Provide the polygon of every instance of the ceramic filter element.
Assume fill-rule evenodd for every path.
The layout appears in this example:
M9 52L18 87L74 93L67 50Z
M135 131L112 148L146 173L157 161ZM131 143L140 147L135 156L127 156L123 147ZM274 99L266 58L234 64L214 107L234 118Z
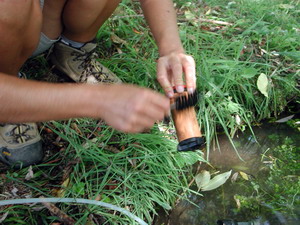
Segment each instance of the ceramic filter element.
M172 118L174 122L177 136L178 140L179 143L177 147L178 151L190 151L202 149L205 145L205 141L203 137L202 136L198 123L194 106L188 106L188 107L178 110L175 108L171 110ZM184 95L187 99L189 95L186 91L182 93L175 93L174 98L171 99L171 105L176 103L175 99Z

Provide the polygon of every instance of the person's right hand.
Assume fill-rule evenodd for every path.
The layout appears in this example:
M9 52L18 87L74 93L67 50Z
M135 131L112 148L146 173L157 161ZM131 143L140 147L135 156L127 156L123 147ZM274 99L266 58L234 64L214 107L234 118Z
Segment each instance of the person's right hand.
M132 133L141 132L146 129L152 127L155 122L164 118L164 116L169 114L170 106L170 102L168 98L163 95L156 92L150 89L137 87L137 86L121 84L122 85L103 85L104 90L103 97L98 101L102 101L100 105L101 109L99 109L99 116L106 121L107 124L118 130L123 132Z

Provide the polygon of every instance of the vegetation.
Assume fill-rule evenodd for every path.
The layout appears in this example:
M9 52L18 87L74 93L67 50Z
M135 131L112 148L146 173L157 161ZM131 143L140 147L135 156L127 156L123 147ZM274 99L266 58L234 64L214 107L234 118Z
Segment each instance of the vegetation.
M235 195L234 199L239 203L235 213L238 215L247 215L248 218L257 218L263 215L271 222L270 219L275 216L275 214L283 215L282 218L289 218L286 220L291 220L298 217L298 212L300 203L299 194L299 189L300 181L299 174L300 170L299 163L299 157L300 149L296 142L290 138L285 138L282 144L271 150L265 153L262 159L266 164L265 168L263 168L257 177L253 178L249 181L242 181L236 185L240 185L243 192ZM280 136L275 135L269 139L276 138L277 141ZM274 224L278 224L275 221Z
M290 102L299 103L299 65L300 57L299 12L299 1L275 0L227 1L213 0L197 1L175 0L176 4L180 34L187 52L195 57L197 68L197 85L202 97L197 107L197 114L201 128L207 138L207 150L219 130L231 136L239 129L243 130L249 125L270 117L275 117L285 110ZM120 133L108 127L101 121L86 119L72 119L68 121L50 122L41 125L41 130L47 155L45 162L32 168L33 177L25 178L30 170L26 169L16 171L1 169L0 199L48 196L71 197L102 200L127 209L147 222L152 223L159 207L168 210L174 206L176 198L184 198L190 191L189 184L193 176L192 164L203 161L201 152L179 154L176 150L176 141L174 137L172 123L168 127L158 123L149 133L131 135ZM99 48L98 52L102 62L126 82L148 87L161 91L155 77L155 60L158 56L155 44L143 18L137 2L127 0L122 3L115 14L98 33ZM105 209L93 206L64 204L56 204L60 209L75 220L79 224L132 224L129 218ZM50 214L48 209L23 205L1 208L2 215L7 212L4 224L49 224L59 221L58 217ZM42 75L53 73L43 55L29 61L24 69L30 77L49 81L50 77ZM267 78L260 81L259 77Z

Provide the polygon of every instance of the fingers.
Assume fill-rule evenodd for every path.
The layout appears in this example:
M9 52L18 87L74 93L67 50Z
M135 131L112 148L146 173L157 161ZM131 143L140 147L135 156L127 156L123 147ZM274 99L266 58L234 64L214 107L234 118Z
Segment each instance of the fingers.
M157 79L161 86L164 90L166 94L169 98L172 98L174 95L174 93L172 85L169 79L168 78L168 63L166 59L164 58L160 58L157 63Z
M145 88L141 88L131 85L112 85L108 87L107 97L106 99L109 104L104 104L105 108L104 113L102 117L106 122L114 128L123 132L130 133L134 133L143 131L147 128L151 128L155 122L163 119L165 115L169 115L170 105L170 101L167 97L152 90Z
M174 95L172 84L174 84L176 88L176 91L180 93L184 91L184 83L186 85L188 92L192 93L196 88L196 77L195 62L192 56L187 55L182 53L172 53L170 54L159 58L157 66L157 79L168 97L173 97Z
M170 58L170 65L173 76L174 84L178 93L182 93L184 90L184 84L182 75L183 73L182 63L179 57L176 57L174 54L174 56Z
M193 93L196 88L196 75L195 62L193 58L194 57L189 56L185 56L182 61L183 68L186 80L187 91L190 93Z
M155 97L151 98L150 97L151 105L153 105L153 106L152 110L161 111L162 111L164 115L162 116L168 115L170 110L170 102L169 98L166 97L160 94L156 93L153 93L158 97L154 98ZM150 110L149 113L153 113L154 116L155 112ZM159 119L163 119L163 117L162 117Z
M140 93L140 102L136 102L136 104L132 105L131 109L128 110L129 114L127 116L125 126L123 131L130 133L140 132L144 130L153 126L155 122L162 120L169 112L169 106L170 102L169 99L164 96L152 93L151 94L147 93L146 94Z

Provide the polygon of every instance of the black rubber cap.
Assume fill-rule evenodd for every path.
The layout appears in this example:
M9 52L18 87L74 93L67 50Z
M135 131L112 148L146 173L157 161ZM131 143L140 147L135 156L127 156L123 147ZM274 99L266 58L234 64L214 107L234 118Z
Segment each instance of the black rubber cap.
M217 223L217 225L238 225L238 223L236 221L232 220L218 220Z
M179 151L191 151L200 150L204 148L205 146L205 141L204 137L195 137L187 139L186 139L182 141L178 144L177 149Z

